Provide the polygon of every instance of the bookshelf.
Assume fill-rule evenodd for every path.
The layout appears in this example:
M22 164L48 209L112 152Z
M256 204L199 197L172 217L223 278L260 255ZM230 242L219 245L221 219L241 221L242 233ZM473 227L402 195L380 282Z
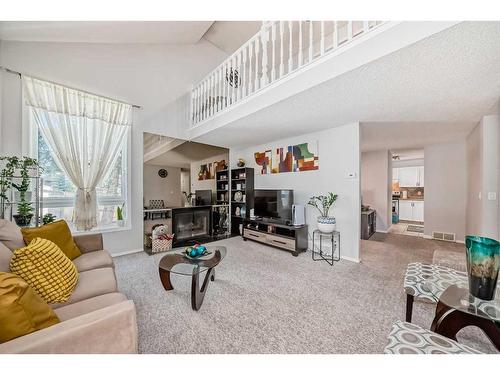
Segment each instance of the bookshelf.
M229 190L230 184L229 173L229 169L218 171L216 173L216 204L229 204Z
M229 193L231 212L231 235L241 235L240 226L242 228L244 221L250 217L250 210L253 209L254 199L254 168L241 167L243 168L237 168L231 169L230 194Z

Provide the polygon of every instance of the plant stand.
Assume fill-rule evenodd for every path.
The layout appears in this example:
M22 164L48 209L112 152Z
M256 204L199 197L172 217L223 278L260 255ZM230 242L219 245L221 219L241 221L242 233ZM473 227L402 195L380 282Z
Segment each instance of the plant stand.
M313 231L313 236L312 257L313 261L324 260L333 267L334 262L338 262L340 259L340 232L334 231L331 233L324 233L317 229ZM331 253L325 255L323 248L323 237L327 237L328 240L331 241ZM316 251L316 240L317 236L319 243L319 251ZM334 254L337 253L337 256Z

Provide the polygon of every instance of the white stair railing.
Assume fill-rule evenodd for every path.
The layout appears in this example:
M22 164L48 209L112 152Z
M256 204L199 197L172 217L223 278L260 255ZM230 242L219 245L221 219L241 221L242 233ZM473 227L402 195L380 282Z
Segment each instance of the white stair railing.
M263 23L260 31L191 89L191 127L196 126L211 118L250 96L261 89L270 85L290 74L344 46L350 42L370 32L383 22L380 21L272 21Z

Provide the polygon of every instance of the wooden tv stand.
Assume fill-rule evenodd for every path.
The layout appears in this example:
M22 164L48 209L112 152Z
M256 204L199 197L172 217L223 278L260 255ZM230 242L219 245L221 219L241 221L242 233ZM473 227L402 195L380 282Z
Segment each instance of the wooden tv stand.
M291 252L295 257L301 252L305 252L308 247L308 229L307 225L297 226L286 225L263 220L245 220L243 224L243 231L242 236L245 241L249 239L255 241L278 248Z

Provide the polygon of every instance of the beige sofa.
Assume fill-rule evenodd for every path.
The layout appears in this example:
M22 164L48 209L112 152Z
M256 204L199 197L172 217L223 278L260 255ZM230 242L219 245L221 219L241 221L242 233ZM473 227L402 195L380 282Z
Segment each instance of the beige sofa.
M61 322L45 329L14 339L0 345L0 353L137 353L138 347L138 337L135 304L123 294L118 292L113 261L108 252L103 249L102 236L98 234L75 236L75 240L83 255L73 260L79 272L78 284L67 302L51 305ZM12 251L0 241L0 272L9 272L9 263Z

